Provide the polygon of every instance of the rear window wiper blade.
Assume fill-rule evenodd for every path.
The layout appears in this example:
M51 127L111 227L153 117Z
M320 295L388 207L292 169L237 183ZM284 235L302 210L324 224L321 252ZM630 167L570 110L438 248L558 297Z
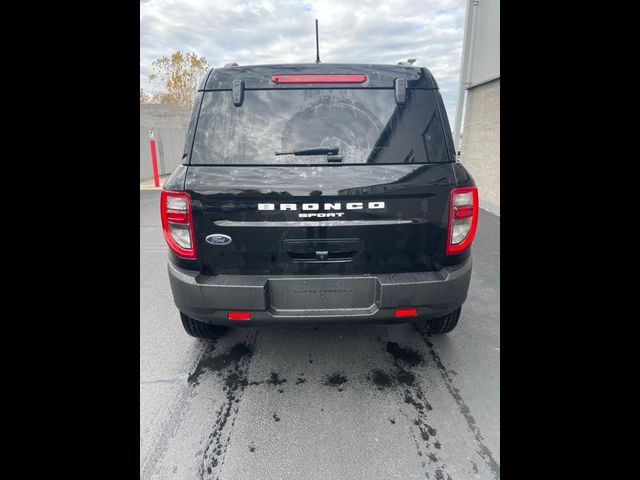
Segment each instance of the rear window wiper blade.
M275 156L284 155L307 156L318 155L336 155L339 151L339 147L329 147L327 148L318 148L304 149L296 150L288 152L275 152Z

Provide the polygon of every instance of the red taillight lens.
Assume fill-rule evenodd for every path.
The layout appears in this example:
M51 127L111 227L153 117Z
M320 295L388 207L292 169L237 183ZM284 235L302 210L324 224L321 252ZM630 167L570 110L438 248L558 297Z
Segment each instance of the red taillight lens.
M394 316L397 317L413 317L417 316L417 309L415 308L399 308L394 310Z
M450 196L450 208L446 255L458 254L470 246L474 238L477 226L478 218L478 192L476 187L464 187L452 189Z
M250 312L242 311L232 311L227 313L227 319L230 320L250 320L251 316Z
M162 225L166 241L175 254L181 258L190 259L196 259L197 257L195 248L191 202L189 194L185 192L161 191L161 213Z
M461 219L474 216L473 215L473 210L475 209L471 206L460 206L462 207L457 207L454 211L454 219Z
M275 83L289 84L314 83L325 84L327 83L340 84L357 83L355 84L363 83L367 80L367 76L364 74L299 74L297 75L273 75L271 80Z
M186 212L172 210L168 210L167 212L167 216L168 222L173 223L177 223L181 224L188 223L187 214Z

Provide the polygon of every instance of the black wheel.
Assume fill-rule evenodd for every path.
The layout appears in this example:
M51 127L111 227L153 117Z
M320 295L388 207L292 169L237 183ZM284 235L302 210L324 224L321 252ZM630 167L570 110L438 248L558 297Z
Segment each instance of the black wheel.
M441 334L450 332L457 326L461 311L461 307L460 307L449 314L428 320L419 321L415 323L419 330L431 334Z
M181 312L180 315L184 329L191 336L201 338L207 338L214 339L219 337L225 333L228 329L228 327L208 324L195 320Z

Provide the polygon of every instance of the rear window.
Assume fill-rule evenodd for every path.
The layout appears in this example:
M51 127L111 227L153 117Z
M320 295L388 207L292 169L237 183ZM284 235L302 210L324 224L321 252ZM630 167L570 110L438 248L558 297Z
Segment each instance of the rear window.
M278 89L245 91L244 102L240 107L234 107L230 91L205 92L195 134L191 159L191 164L328 164L328 153L295 156L292 152L311 149L337 149L338 153L329 155L341 164L384 163L430 163L450 161L441 119L438 114L434 93L429 90L408 90L406 105L396 105L393 89Z

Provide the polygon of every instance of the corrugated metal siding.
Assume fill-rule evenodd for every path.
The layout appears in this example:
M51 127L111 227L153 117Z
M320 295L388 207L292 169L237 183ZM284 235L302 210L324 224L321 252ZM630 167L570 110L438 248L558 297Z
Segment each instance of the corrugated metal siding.
M149 140L149 128L154 130L159 171L160 175L170 174L182 161L182 157L187 128L191 113L191 107L183 107L171 105L164 105L149 104L140 106L140 180L153 177Z
M183 149L186 135L186 131L181 128L168 128L164 127L154 129L159 172L160 175L169 174L182 162ZM140 127L140 179L149 178L153 176L151 162L151 156L149 142L148 127Z

